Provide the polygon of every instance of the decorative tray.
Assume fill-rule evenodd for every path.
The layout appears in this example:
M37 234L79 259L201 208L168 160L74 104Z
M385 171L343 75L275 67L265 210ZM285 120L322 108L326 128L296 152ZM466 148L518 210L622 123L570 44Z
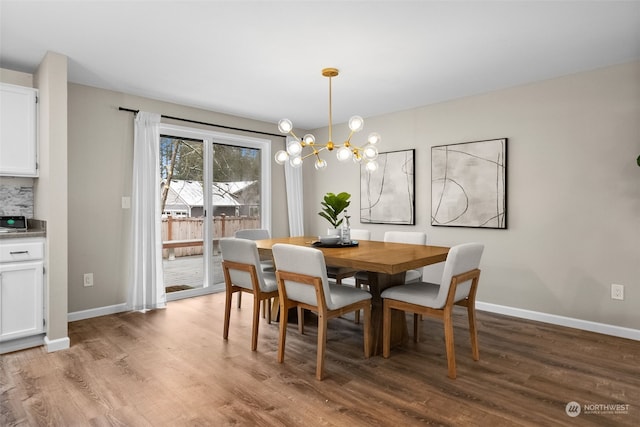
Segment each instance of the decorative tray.
M354 240L351 241L351 243L343 244L345 243L322 243L321 241L317 240L311 242L312 246L322 248L335 248L354 247L359 245L358 241Z

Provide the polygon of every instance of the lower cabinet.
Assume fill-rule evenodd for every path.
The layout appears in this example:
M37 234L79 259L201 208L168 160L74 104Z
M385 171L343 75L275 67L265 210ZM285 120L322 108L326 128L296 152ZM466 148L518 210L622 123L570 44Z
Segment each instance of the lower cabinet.
M16 247L9 247L0 244L0 252L17 252L27 260L16 262L0 262L0 341L6 341L44 333L44 290L43 259L30 260L28 255L24 257L23 252L38 252L42 254L41 250L31 251L24 248L33 247L33 242L25 246L20 244L17 250L11 250Z

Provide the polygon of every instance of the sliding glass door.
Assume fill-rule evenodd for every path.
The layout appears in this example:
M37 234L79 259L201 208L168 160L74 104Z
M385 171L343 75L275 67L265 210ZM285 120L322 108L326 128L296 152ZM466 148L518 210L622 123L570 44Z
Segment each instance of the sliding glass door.
M220 238L233 236L237 230L245 228L270 228L270 147L267 140L238 136L162 124L160 146L160 186L162 206L163 271L168 300L224 290L219 243Z

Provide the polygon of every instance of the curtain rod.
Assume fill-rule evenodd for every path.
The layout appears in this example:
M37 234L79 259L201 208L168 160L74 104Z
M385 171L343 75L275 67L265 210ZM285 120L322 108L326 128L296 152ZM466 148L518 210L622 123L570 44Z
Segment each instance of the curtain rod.
M211 123L176 117L173 116L161 115L162 118L176 120L191 123L233 130L255 133L283 138L286 138L286 135L277 134L259 131L241 128L232 127L228 126ZM119 110L133 113L138 114L139 110L130 109L122 107L119 107Z

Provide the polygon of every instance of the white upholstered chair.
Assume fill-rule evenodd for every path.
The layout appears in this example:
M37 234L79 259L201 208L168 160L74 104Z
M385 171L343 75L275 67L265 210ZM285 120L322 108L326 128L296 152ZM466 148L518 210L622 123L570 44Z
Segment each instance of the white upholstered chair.
M384 233L383 242L402 243L421 245L426 245L427 239L426 233L417 231L388 231ZM407 270L405 274L405 283L411 283L420 282L422 275L422 270L418 269ZM365 272L360 272L355 275L356 281L355 287L359 288L368 283L368 274Z
M224 275L226 288L225 311L223 339L228 339L232 294L246 292L254 295L251 350L255 351L257 347L260 305L260 301L267 301L278 295L275 273L262 271L256 243L252 240L236 238L222 238L220 242L222 257L222 267ZM271 305L267 304L268 312L267 321L271 323Z
M338 284L342 284L345 279L350 279L352 283L348 283L354 285L355 285L355 280L353 278L357 272L357 270L345 267L327 266L327 274L329 279L333 279ZM371 234L370 230L362 229L350 229L350 235L351 239L359 241L362 240L370 240Z
M242 229L235 232L235 237L244 239L255 240L270 239L270 234L269 230L265 229ZM275 268L273 262L273 260L264 258L261 257L260 263L263 271L268 272L274 272ZM241 299L242 293L238 293L237 305L239 309L241 306ZM265 300L263 303L263 314L266 305L269 301Z
M324 360L328 319L336 317L357 310L364 310L364 355L367 359L370 354L370 339L371 295L365 291L345 286L329 283L323 254L319 249L286 244L274 244L272 250L277 268L276 273L279 294L280 308L280 320L278 358L278 362L282 363L284 358L287 324L287 314L290 308L296 307L298 314L298 328L300 333L304 333L304 309L318 313L318 325L316 378L322 381L324 368Z
M439 318L443 320L448 369L448 376L453 379L456 377L456 369L452 313L454 305L459 305L467 308L472 354L474 360L479 360L479 353L475 315L475 299L480 273L479 267L484 245L477 243L468 243L455 246L451 248L445 261L443 274L439 284L420 282L396 286L384 290L381 295L383 299L383 357L388 358L390 354L391 314L392 309L414 313L414 342L418 340L419 315L424 315Z

